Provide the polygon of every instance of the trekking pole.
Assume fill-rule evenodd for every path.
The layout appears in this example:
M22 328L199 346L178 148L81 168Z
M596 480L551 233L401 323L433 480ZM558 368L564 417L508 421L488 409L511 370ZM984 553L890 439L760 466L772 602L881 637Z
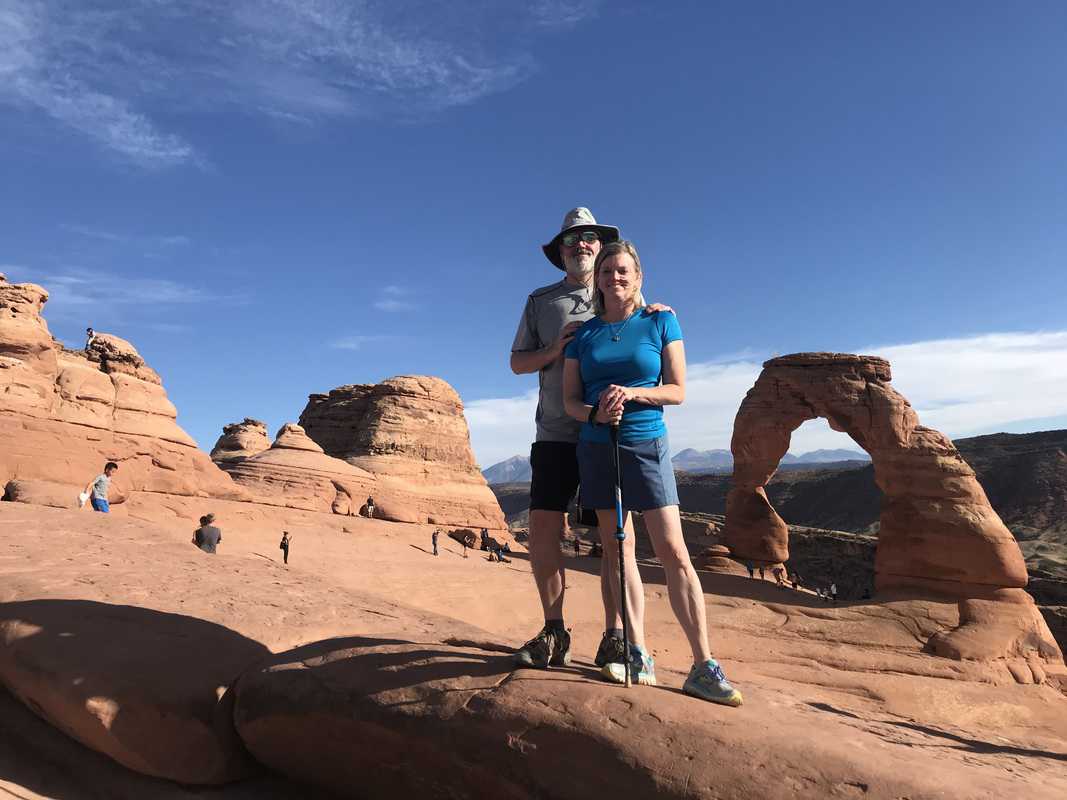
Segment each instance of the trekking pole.
M611 436L613 447L613 457L615 469L615 486L616 519L617 525L615 536L618 543L618 549L620 580L620 610L623 632L625 684L626 688L631 688L629 632L629 625L626 598L626 586L624 560L624 542L626 537L622 504L621 469L619 447L619 428L617 423L611 426Z

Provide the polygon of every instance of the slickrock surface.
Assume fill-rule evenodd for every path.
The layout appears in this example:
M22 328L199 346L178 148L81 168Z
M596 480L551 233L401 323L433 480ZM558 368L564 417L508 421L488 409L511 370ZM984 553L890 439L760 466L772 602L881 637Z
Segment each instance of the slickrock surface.
M340 459L330 457L306 435L302 427L288 422L279 431L274 443L267 450L245 459L219 462L239 484L248 490L259 503L346 515L355 515L367 497L375 494L377 484L373 475Z
M66 485L71 506L77 494L111 459L121 464L114 483L119 493L138 491L239 498L244 495L176 423L176 412L157 376L127 341L104 334L98 335L89 353L66 351L52 339L41 313L49 294L35 284L12 284L0 280L0 442L0 485L16 479L23 483L23 497L34 480Z
M998 601L976 617L971 604L960 603L964 618L991 620L1000 607L1004 624L971 624L958 632L959 643L946 636L934 643L941 653L969 657L1019 657L1062 662L1062 654L1032 600L1021 589L1027 585L1027 570L1018 544L993 510L974 473L945 435L922 426L907 400L890 386L890 364L879 357L829 353L802 353L769 360L738 410L731 447L735 459L732 488L727 498L726 542L735 558L772 563L788 561L788 527L771 505L764 489L788 449L792 431L811 418L824 417L833 429L847 433L871 455L876 483L884 495L876 559L876 585L879 590L905 589L930 591L951 596Z
M246 417L242 422L225 425L222 434L217 441L210 454L213 461L220 465L224 462L241 461L256 455L270 448L271 444L265 422Z
M232 514L264 506L220 501L213 504L225 537L215 558L193 548L185 521L146 523L134 519L0 502L0 619L0 678L60 728L81 731L80 740L134 766L165 750L188 770L183 780L210 780L209 762L193 762L188 745L213 735L212 747L227 747L226 729L214 727L244 650L276 653L239 669L237 726L257 761L300 780L310 778L354 797L419 794L431 797L552 797L629 796L753 798L836 797L900 798L1061 798L1067 790L1067 699L1064 672L1051 672L1045 685L1019 685L1005 662L953 661L923 651L926 640L959 624L956 603L901 599L833 606L766 581L702 572L714 651L747 699L742 709L716 708L678 694L690 656L666 597L662 569L644 564L648 633L662 687L625 689L600 683L590 663L602 628L597 558L568 558L567 599L576 662L571 669L509 674L504 648L520 645L541 623L535 590L523 552L501 566L442 537L440 558L429 555L431 527L275 508L295 533L289 567L282 567L273 518L237 519ZM42 766L10 757L11 717L0 714L0 765L19 764L1 776L28 797L15 777L44 774ZM133 725L156 709L159 721L149 729ZM224 628L202 648L198 631ZM149 497L139 494L123 505L130 511ZM48 749L49 758L64 764L66 756Z
M458 393L445 381L428 376L397 376L378 384L346 385L332 390L327 394L313 394L300 417L300 424L326 453L374 474L380 484L375 502L387 518L410 522L504 529L506 525L501 510L479 470L470 447L469 432Z

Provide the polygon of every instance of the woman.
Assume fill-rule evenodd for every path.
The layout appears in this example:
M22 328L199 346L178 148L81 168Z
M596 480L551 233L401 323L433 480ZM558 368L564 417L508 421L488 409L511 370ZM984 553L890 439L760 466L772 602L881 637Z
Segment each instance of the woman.
M578 455L583 501L597 511L599 533L613 576L612 590L619 592L618 549L613 539L616 527L613 452L609 427L619 425L619 447L624 507L629 511L641 511L655 551L664 568L671 606L691 646L694 662L683 688L684 693L734 707L742 703L742 694L731 686L708 649L704 595L683 540L676 487L661 406L681 404L684 400L685 358L680 326L671 312L647 312L639 301L642 278L640 259L631 242L622 241L603 245L594 266L596 316L581 327L565 350L564 397L567 414L584 422L579 439ZM631 629L631 678L640 683L656 685L654 663L644 643L644 589L636 565L634 536L624 540L627 582L626 603ZM611 681L625 682L624 663L606 664L601 673Z

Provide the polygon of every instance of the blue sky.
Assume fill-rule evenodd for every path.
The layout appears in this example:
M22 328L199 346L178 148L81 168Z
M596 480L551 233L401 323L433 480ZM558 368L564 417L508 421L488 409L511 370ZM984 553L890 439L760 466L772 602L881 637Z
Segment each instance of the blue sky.
M525 294L560 277L539 252L569 206L586 205L637 243L646 269L646 295L678 309L693 377L686 406L668 411L674 447L728 447L733 412L767 356L806 350L873 352L892 357L896 384L928 423L952 435L1067 426L1067 190L1066 6L1061 3L649 3L575 0L416 2L41 2L0 0L0 268L12 281L37 281L53 292L46 316L57 337L77 345L86 324L130 339L162 376L184 427L208 449L225 423L254 415L274 429L298 416L309 393L405 373L436 374L453 383L466 402L477 456L484 466L525 449L532 435L531 376L513 377L506 364ZM849 444L811 422L798 432L794 450Z

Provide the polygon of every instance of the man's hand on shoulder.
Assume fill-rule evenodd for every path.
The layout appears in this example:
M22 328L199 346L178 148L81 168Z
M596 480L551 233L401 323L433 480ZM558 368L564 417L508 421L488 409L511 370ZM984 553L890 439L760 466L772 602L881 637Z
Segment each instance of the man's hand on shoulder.
M661 303L654 303L646 306L646 312L650 314L652 313L659 312L675 313L672 307Z
M566 347L573 339L577 331L585 323L577 321L569 323L563 327L557 340L553 346L558 356L563 354Z

